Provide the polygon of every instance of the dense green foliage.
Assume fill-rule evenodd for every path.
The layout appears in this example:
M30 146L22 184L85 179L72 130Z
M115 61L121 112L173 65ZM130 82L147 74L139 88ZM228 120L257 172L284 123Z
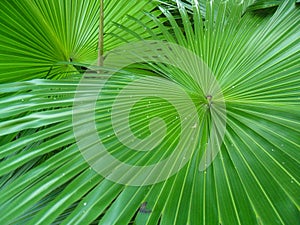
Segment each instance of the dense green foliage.
M250 224L297 224L300 220L299 210L300 200L300 163L300 76L300 9L295 0L275 1L251 1L211 1L193 0L185 1L175 0L154 2L146 0L129 1L115 0L105 0L104 52L114 49L123 43L146 39L162 40L179 44L201 57L214 74L223 92L227 111L227 120L225 137L220 151L213 163L206 171L199 171L198 166L209 136L210 124L209 110L205 111L196 105L201 118L196 150L190 161L178 173L167 180L156 184L140 187L122 185L108 180L96 173L83 158L77 146L72 127L72 108L78 82L82 75L76 68L90 64L97 58L97 48L99 16L99 2L92 0L1 0L0 5L0 211L0 224L167 224L215 225ZM143 77L156 77L178 85L194 99L206 99L200 89L181 71L169 65L148 63L127 67L108 81L104 91L107 102L99 102L96 109L97 127L100 135L112 151L126 162L131 162L131 156L113 135L109 119L111 106L116 95L126 84ZM149 134L148 124L151 118L162 117L168 126L167 138L159 150L168 152L178 141L178 124L173 123L178 114L164 99L150 98L138 103L132 111L133 132L139 132L143 138ZM141 87L157 90L160 86L169 89L163 84L152 84L148 82ZM152 158L146 154L146 159L158 161L165 155L161 153ZM141 163L143 158L136 157L137 163ZM146 108L151 100L151 108Z

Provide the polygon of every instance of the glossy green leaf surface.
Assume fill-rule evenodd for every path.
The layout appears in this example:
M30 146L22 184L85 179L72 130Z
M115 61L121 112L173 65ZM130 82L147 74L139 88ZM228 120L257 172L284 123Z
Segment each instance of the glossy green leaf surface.
M149 78L136 89L152 90L155 94L162 90L177 104L185 106L186 102L179 94L184 90L195 104L199 121L196 134L197 139L188 139L183 141L193 142L196 147L191 158L178 173L159 183L143 186L124 185L108 180L94 171L84 158L78 146L88 149L96 145L90 141L91 130L83 129L82 145L78 145L74 132L74 123L88 123L94 118L88 118L84 121L74 121L72 117L74 100L82 74L77 73L72 64L66 64L71 54L75 62L86 63L95 57L97 34L97 5L92 1L5 1L1 3L0 24L4 26L0 33L0 152L0 224L136 224L165 225L178 224L205 225L260 224L298 224L300 219L300 134L300 8L293 1L281 1L273 14L259 15L245 10L253 1L176 1L176 11L174 11L174 2L160 5L160 13L144 1L107 1L106 15L107 33L116 34L106 38L107 52L124 42L129 42L150 37L178 44L198 55L213 73L223 93L226 106L226 131L220 150L213 162L205 171L199 171L199 164L206 147L212 127L210 109L202 107L206 96L192 79L179 69L164 63L147 62L124 68L103 83L104 87L95 106L95 126L102 141L113 156L129 164L144 165L155 163L168 156L180 141L181 124L184 120L174 106L164 99L152 96L140 100L131 108L129 118L132 133L141 138L147 138L151 132L150 121L154 118L161 118L166 125L166 136L153 152L135 152L120 141L114 131L111 114L115 100L126 86L145 77ZM49 67L63 61L51 71L62 75L69 68L73 75L59 80L43 79ZM89 97L97 86L96 78L87 81L84 94ZM119 121L120 127L127 125L125 119ZM67 18L73 18L70 24Z

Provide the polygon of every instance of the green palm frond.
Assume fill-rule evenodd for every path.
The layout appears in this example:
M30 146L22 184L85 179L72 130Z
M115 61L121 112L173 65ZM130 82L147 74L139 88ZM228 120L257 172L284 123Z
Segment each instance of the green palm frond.
M282 3L282 0L256 0L249 8L249 10L257 10L270 8L277 7Z
M235 1L208 2L194 1L189 5L177 0L178 16L161 6L162 14L168 19L168 23L161 22L159 13L147 14L152 20L135 18L128 21L147 28L142 33L131 26L120 27L123 32L137 37L128 41L150 37L178 44L195 53L207 64L217 80L223 93L227 112L225 136L220 151L210 167L203 171L199 171L199 164L205 151L212 124L210 110L203 107L208 94L182 71L164 63L146 62L136 67L149 70L144 73L134 67L120 71L106 81L102 94L95 107L96 125L99 136L112 154L125 162L135 164L154 163L165 157L180 140L180 116L172 104L162 98L148 97L136 103L130 112L131 129L134 135L145 138L151 133L150 120L158 117L163 119L167 127L165 140L158 146L156 154L138 153L121 144L114 132L111 120L112 108L116 98L126 86L140 79L147 78L137 88L158 92L170 93L171 99L186 109L186 101L180 97L181 90L185 91L195 104L199 121L199 129L194 140L196 147L192 158L178 173L166 180L155 184L140 187L123 185L105 179L92 169L81 154L78 145L87 149L94 147L95 143L89 142L92 130L82 129L82 143L77 143L73 130L74 123L89 123L92 119L72 121L74 96L78 93L78 85L82 76L77 75L58 81L37 79L4 84L0 85L1 106L0 115L0 224L7 224L167 224L287 224L296 224L299 220L300 162L300 115L299 111L300 79L298 75L300 70L300 8L292 1L283 1L273 14L261 15L246 10L251 1L241 4ZM59 48L59 43L78 47L84 57L77 61L90 60L90 51L80 48L77 39L62 39L54 46ZM92 94L99 82L88 78L84 95ZM54 23L48 38L64 32L59 24ZM16 69L13 78L25 76L25 69L20 71ZM50 21L59 23L48 10ZM31 69L30 74L40 74L41 70ZM120 123L122 128L127 122L125 117ZM2 47L5 51L13 44ZM8 28L0 34L8 33ZM193 111L187 107L186 112ZM44 5L45 12L49 9Z
M69 62L87 63L88 64L96 60L97 56L99 15L99 1L90 0L84 1L79 0L73 1L69 0L49 1L45 0L39 1L32 0L26 1L11 1L5 0L0 2L0 20L1 28L0 39L1 51L0 56L1 74L0 81L3 82L19 80L25 80L42 77L63 77L69 74L73 74L77 71ZM157 3L146 1L131 1L128 3L124 1L104 1L105 8L104 31L104 51L108 51L126 41L132 41L141 38L146 38L150 36L141 24L147 24L150 29L154 27L150 19L144 12L154 11ZM122 27L129 27L135 30L135 36L123 30ZM134 22L139 19L141 25ZM66 63L58 65L59 62L66 62Z

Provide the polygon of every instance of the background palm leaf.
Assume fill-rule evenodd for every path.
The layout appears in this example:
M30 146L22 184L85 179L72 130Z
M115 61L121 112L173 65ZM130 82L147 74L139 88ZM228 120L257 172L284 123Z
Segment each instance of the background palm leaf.
M63 77L69 74L76 73L76 69L71 65L66 63L71 62L90 63L96 60L97 56L99 16L99 1L95 1L91 0L85 1L78 0L74 1L68 0L50 1L37 1L33 0L25 1L5 1L0 2L1 46L1 82L20 80L26 80L39 77ZM104 50L108 51L126 41L132 41L138 38L147 38L149 35L143 26L144 23L150 29L154 28L151 22L150 18L145 15L143 11L151 11L155 9L156 3L147 1L132 1L129 3L121 1L110 1L104 1L105 8L104 33ZM131 27L134 31L130 33L123 30L127 27ZM62 65L57 65L58 62L67 62ZM158 16L159 11L153 13ZM158 33L155 29L151 32Z
M157 33L163 33L162 38L170 42L175 42L193 51L203 59L214 73L223 91L227 110L227 129L221 150L211 166L204 172L199 171L198 166L208 138L210 122L207 111L200 115L203 119L194 156L183 169L166 181L143 187L132 187L114 183L103 178L90 168L81 155L76 144L72 128L72 105L80 75L73 76L65 80L55 81L38 79L29 81L1 84L0 157L1 190L0 197L0 221L5 224L15 224L27 222L29 224L87 224L92 222L102 224L127 224L133 221L138 224L296 224L299 220L299 144L300 117L299 110L299 96L300 84L298 74L300 70L300 38L299 9L293 1L282 2L274 14L263 16L245 10L249 2L242 5L233 1L203 4L196 1L188 7L177 0L180 20L169 11L162 7L162 11L172 26L172 30L153 15L147 34L142 34L135 30L132 31L141 37L157 36L150 32L152 27L159 27ZM150 74L139 74L140 70L120 71L106 83L104 96L108 105L99 102L97 106L97 126L106 143L126 162L132 160L120 145L118 141L110 132L109 107L118 92L133 80L137 80ZM148 101L140 102L133 111L136 125L133 130L138 131L143 135L147 135L149 118L158 116L164 118L169 128L176 129L176 112L161 99L152 100L151 107L158 110L147 110ZM150 63L145 66L162 79L179 85L195 99L204 99L206 93L201 93L182 71L167 65ZM164 149L176 144L178 133L170 132ZM149 84L143 85L154 90L163 84ZM58 24L52 24L57 33L63 32ZM15 70L14 79L26 73ZM7 73L1 73L2 80L8 81ZM48 18L59 23L50 12ZM160 160L162 156L158 155L152 160ZM83 62L90 57L79 59ZM66 39L64 43L73 44ZM130 31L125 27L122 32ZM89 137L89 130L84 133ZM88 85L93 86L92 80Z

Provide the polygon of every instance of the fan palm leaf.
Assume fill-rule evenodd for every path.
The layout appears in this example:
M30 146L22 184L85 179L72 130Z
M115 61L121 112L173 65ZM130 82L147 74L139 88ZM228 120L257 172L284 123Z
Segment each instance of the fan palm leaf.
M79 0L73 1L68 0L52 1L37 1L33 0L25 1L5 1L0 2L1 46L1 78L1 82L20 80L25 80L42 77L63 77L69 74L76 73L77 70L71 65L66 63L70 62L91 63L97 58L97 52L99 17L99 1L83 1ZM150 11L155 10L156 3L147 1L131 1L128 3L124 1L110 1L104 1L104 11L105 16L104 23L104 50L105 52L119 45L123 42L136 40L136 35L140 38L147 38L148 34L143 27L130 18L134 15L134 18L146 24L149 28L153 28L153 24L143 11ZM125 32L121 27L132 27L137 33L135 36L131 33ZM64 64L56 64L59 62L67 62Z
M168 101L151 96L137 103L131 111L132 132L146 139L152 129L148 127L150 119L158 117L163 118L167 126L166 137L159 146L157 154L138 154L123 146L114 133L111 119L112 107L118 94L130 83L147 78L138 88L171 94L171 99L185 108L186 101L180 97L181 90L185 91L196 105L199 128L194 140L196 147L190 160L178 173L161 182L144 186L130 186L111 181L98 174L84 159L78 147L90 149L96 144L89 141L92 130L82 129L83 138L77 143L72 129L75 123L89 123L93 119L84 117L85 121L72 121L72 110L74 98L78 92L80 75L57 81L37 79L0 85L1 101L0 133L1 137L0 158L1 189L0 196L0 222L10 224L26 223L31 224L87 224L91 223L106 224L257 224L296 224L299 220L299 158L299 136L300 126L299 101L300 41L299 7L292 1L283 1L278 7L275 13L264 16L245 10L250 3L240 4L235 1L225 1L220 3L208 2L204 4L195 0L189 7L191 15L181 1L177 3L183 30L173 13L161 6L161 10L171 25L172 30L153 15L149 15L165 41L176 43L201 57L213 73L222 90L226 106L226 131L221 148L211 166L204 171L198 169L209 138L211 126L211 113L198 102L205 102L208 93L198 87L192 79L179 69L163 63L145 62L143 67L153 71L143 74L141 70L131 69L120 71L106 81L95 110L97 133L113 155L128 163L151 163L159 161L178 144L180 137L179 114ZM93 90L98 87L94 79L86 82L86 94L93 94ZM149 26L147 35L157 38ZM129 32L129 28L123 28L124 32ZM147 22L139 22L146 26Z

